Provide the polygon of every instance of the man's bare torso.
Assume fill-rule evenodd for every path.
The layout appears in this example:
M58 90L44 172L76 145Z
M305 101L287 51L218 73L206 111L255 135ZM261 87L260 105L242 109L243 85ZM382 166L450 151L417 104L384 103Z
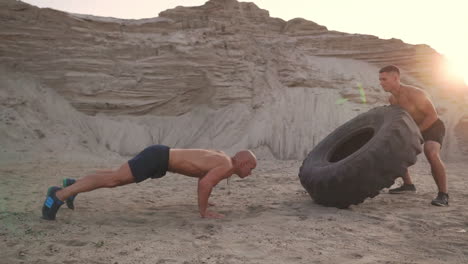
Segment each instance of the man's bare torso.
M420 107L421 103L422 102L429 100L427 96L424 91L416 87L411 86L407 85L403 85L399 95L396 98L393 94L390 99L391 104L399 105L407 111L418 125L420 125L427 115L424 112Z
M232 162L230 157L221 151L200 149L170 149L169 167L169 171L193 177L201 178L205 175L211 170L218 167L232 168Z

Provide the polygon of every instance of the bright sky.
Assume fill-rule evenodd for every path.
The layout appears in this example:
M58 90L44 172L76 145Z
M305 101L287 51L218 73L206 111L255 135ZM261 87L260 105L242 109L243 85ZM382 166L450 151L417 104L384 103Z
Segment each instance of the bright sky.
M247 2L253 2L261 8L269 11L271 17L278 17L284 20L300 17L325 26L329 29L344 32L374 35L384 39L397 38L411 44L427 44L449 58L451 72L463 78L468 85L468 0L387 0L383 1L375 0L289 0L285 1L275 0L252 0ZM48 7L68 12L110 17L135 19L157 17L160 12L178 6L196 6L203 5L208 0L77 0L22 0L26 2L41 7Z

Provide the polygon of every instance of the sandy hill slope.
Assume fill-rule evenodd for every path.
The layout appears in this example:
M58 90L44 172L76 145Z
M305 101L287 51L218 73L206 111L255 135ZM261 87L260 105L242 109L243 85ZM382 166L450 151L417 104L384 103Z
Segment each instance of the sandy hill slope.
M30 145L38 146L35 152L80 149L96 152L108 150L123 155L133 155L147 144L162 143L177 147L198 147L219 148L231 152L240 148L252 148L265 155L283 159L302 159L325 136L338 126L356 115L376 106L386 104L388 95L383 92L378 83L378 68L388 64L401 66L404 82L421 87L430 93L448 129L443 151L445 160L465 159L468 152L468 126L467 91L459 80L449 79L442 69L443 57L426 45L408 45L397 39L384 40L373 36L341 33L300 18L285 21L272 17L254 4L232 0L212 0L198 7L179 7L162 12L155 19L127 20L66 13L50 9L41 9L15 0L1 0L0 5L0 61L2 73L0 78L1 140L5 152L28 151ZM359 86L366 92L365 103L361 98Z

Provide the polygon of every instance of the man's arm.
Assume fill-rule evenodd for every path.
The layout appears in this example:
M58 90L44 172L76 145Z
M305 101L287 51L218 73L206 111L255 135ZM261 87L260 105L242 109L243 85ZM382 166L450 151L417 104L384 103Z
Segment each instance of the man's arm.
M395 105L396 104L396 100L394 96L392 94L389 98L389 102L391 105Z
M222 166L224 167L217 167L211 170L203 177L199 179L198 184L198 203L200 215L203 218L220 218L224 216L207 210L208 204L208 200L212 191L213 187L217 185L221 180L229 176L229 172L230 168Z
M425 131L427 129L438 119L438 115L434 106L425 92L422 92L422 96L421 94L418 101L419 110L423 112L424 116L424 118L419 125L419 128L421 132Z

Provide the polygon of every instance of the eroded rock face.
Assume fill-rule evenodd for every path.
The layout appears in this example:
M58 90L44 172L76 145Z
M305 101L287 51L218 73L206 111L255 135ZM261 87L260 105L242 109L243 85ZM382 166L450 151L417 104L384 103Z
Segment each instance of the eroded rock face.
M441 56L427 45L408 45L399 40L383 40L373 36L349 34L327 30L324 26L299 18L288 21L270 17L268 11L258 8L255 4L226 0L212 0L199 7L178 7L162 12L155 19L127 20L70 14L48 9L40 9L18 1L4 0L0 3L0 62L8 71L26 73L67 100L76 110L90 116L100 115L115 119L133 120L146 126L139 133L140 138L148 137L143 143L159 142L184 147L191 146L233 148L253 148L267 146L278 159L301 158L322 138L346 120L374 106L386 104L387 97L378 84L378 68L388 64L395 64L401 67L405 82L424 88L432 94L438 107L444 106L443 118L448 119L453 113L444 100L455 100L457 104L465 104L464 95L441 98L441 87L461 87L461 82L450 80L441 74ZM448 135L455 143L449 153L463 153L468 137L462 133L465 120L450 121ZM130 155L134 150L110 144L110 149ZM188 116L200 121L186 128L187 122L179 122ZM363 101L358 87L365 89L366 97ZM175 130L162 129L158 125L163 123ZM147 121L153 117L161 122ZM228 134L225 130L237 130Z

